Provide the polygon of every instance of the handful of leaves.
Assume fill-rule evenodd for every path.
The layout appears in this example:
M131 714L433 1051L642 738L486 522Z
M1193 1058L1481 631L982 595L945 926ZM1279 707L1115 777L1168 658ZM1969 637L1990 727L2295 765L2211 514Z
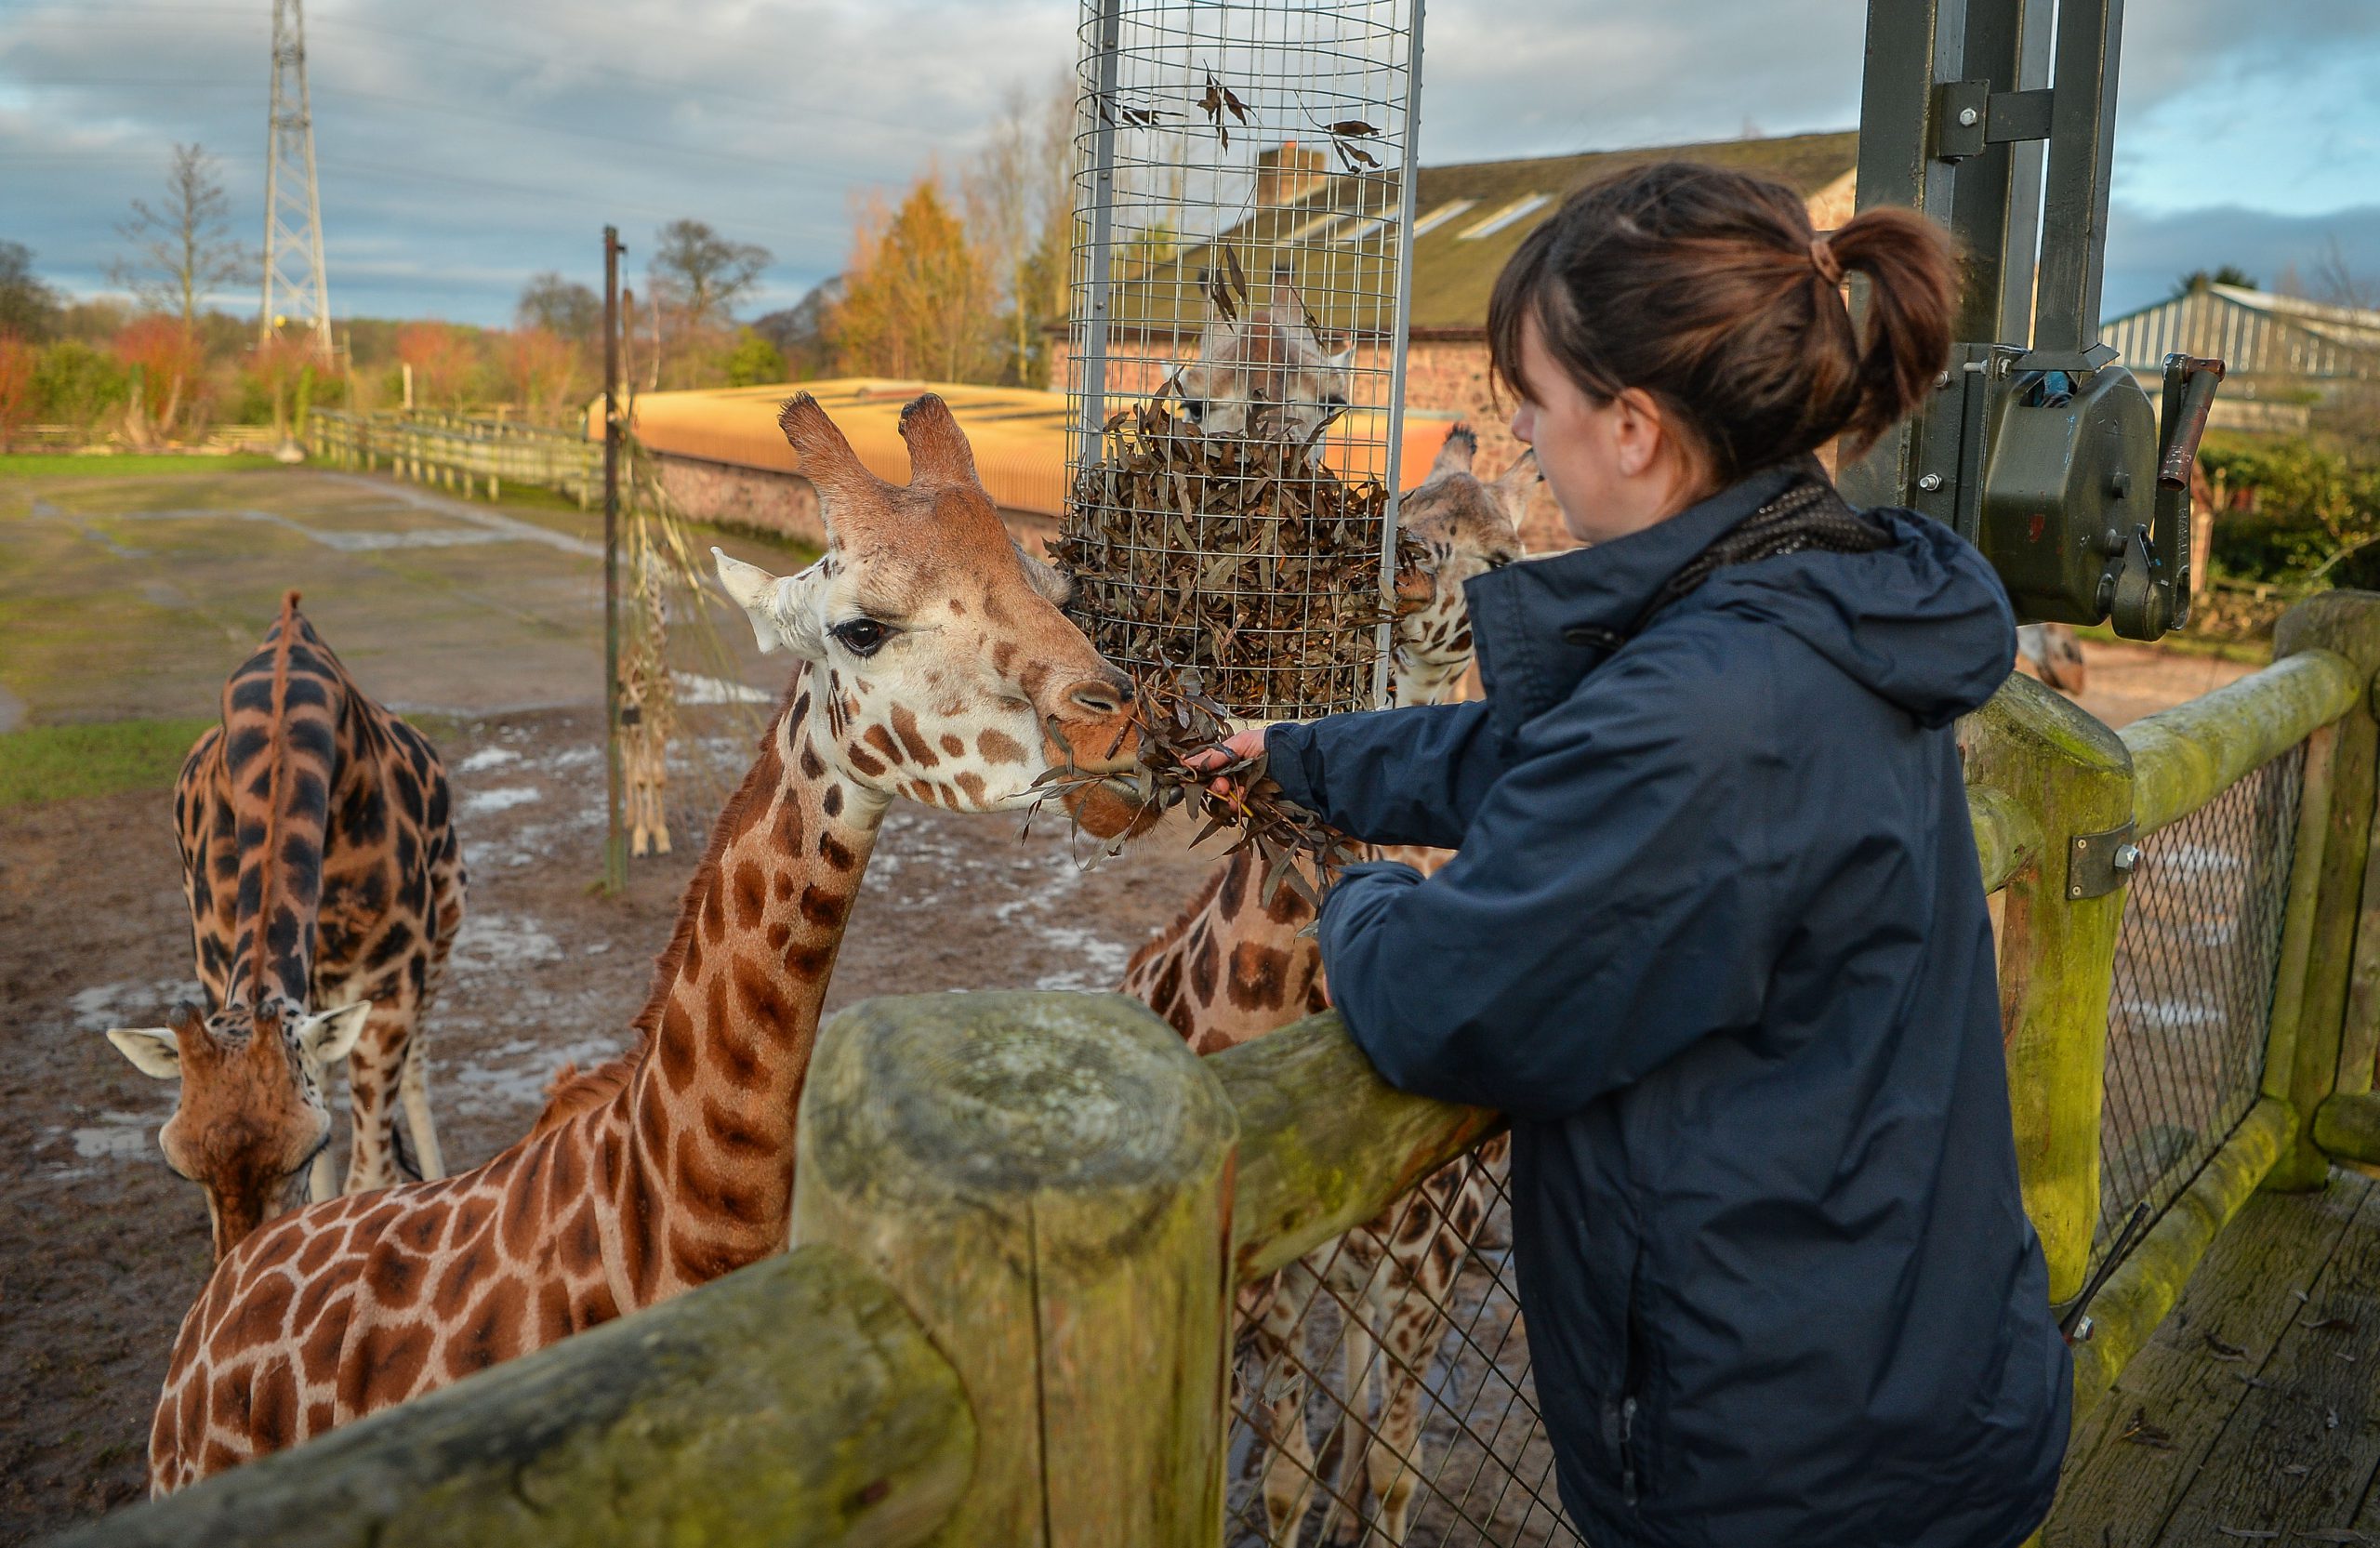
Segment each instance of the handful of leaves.
M1249 719L1289 719L1371 707L1381 625L1394 611L1381 583L1381 537L1388 496L1379 480L1348 482L1316 462L1313 450L1328 422L1302 442L1205 434L1157 400L1110 416L1102 459L1080 470L1053 555L1074 576L1068 611L1101 652L1137 676L1197 668L1205 695Z
M1277 784L1264 776L1263 753L1197 773L1185 766L1187 758L1220 746L1234 729L1225 708L1204 693L1198 670L1189 668L1176 676L1137 675L1130 724L1140 732L1137 764L1131 775L1143 810L1162 813L1187 802L1206 820L1193 846L1227 827L1237 827L1242 835L1227 853L1253 847L1265 869L1262 896L1268 904L1278 887L1285 884L1314 907L1343 866L1363 856L1356 842L1283 796ZM1047 771L1035 782L1040 792L1033 806L1075 787L1115 778L1064 766ZM1218 795L1208 783L1222 777L1232 780L1233 794ZM1313 880L1297 863L1301 857L1311 865Z

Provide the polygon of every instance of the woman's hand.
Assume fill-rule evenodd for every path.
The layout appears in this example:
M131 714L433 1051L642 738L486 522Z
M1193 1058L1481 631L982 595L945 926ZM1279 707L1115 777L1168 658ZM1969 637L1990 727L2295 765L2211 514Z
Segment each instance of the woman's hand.
M1261 728L1237 732L1220 744L1185 757L1183 765L1195 773L1205 774L1230 768L1236 772L1207 781L1207 787L1215 794L1229 799L1239 786L1250 782L1247 776L1259 771L1244 766L1263 757L1264 749L1264 733Z

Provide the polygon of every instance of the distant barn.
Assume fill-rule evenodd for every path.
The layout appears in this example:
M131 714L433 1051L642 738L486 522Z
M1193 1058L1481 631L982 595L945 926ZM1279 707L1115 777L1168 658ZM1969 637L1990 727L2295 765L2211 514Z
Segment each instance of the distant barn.
M2102 339L2119 350L2121 362L2154 386L2168 352L2225 359L2228 370L2211 422L2221 428L2302 432L2309 427L2310 408L2354 383L2380 384L2380 311L2332 306L2228 284L2205 284L2103 324Z

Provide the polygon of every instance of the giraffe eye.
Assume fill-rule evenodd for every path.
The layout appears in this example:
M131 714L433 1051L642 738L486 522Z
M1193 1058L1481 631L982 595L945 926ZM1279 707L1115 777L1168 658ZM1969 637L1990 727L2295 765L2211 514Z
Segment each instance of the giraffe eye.
M872 656L892 632L885 625L874 619L863 616L837 626L830 630L833 637L854 655L864 658Z

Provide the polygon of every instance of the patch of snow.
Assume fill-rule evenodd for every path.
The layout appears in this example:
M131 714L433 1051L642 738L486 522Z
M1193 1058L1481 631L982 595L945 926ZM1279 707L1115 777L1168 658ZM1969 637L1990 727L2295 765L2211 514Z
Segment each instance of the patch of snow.
M466 774L475 774L520 761L522 756L519 752L500 747L487 747L475 751L456 766L456 773Z
M154 1025L160 1023L168 1008L182 1000L204 1004L204 989L195 980L166 978L144 984L126 982L96 986L73 993L67 1005L78 1031L103 1031L128 1025Z
M693 706L741 703L769 704L774 702L774 695L746 684L690 672L673 671L671 675L678 701L682 704Z
M543 792L535 787L505 787L467 792L462 797L461 809L466 815L483 815L535 802L543 799Z
M561 958L563 952L553 937L534 919L503 913L467 913L449 960L456 971L466 973L509 969Z

